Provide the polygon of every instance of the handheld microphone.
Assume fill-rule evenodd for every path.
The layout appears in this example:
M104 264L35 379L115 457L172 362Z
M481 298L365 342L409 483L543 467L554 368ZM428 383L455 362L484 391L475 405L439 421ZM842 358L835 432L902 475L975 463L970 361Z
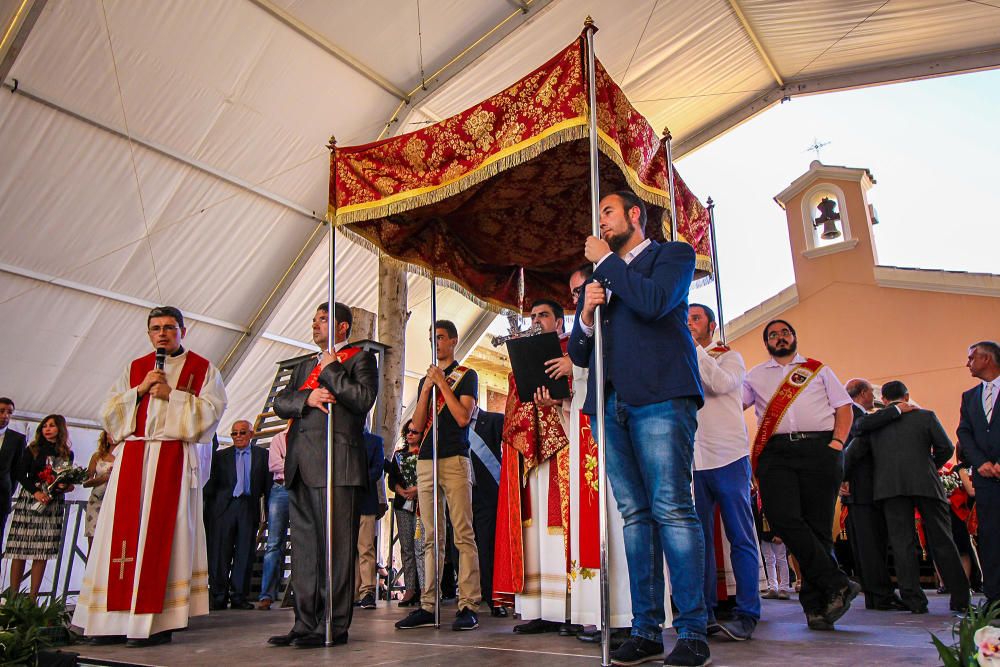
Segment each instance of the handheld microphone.
M166 351L164 347L157 347L155 353L155 368L158 370L163 370L165 365Z

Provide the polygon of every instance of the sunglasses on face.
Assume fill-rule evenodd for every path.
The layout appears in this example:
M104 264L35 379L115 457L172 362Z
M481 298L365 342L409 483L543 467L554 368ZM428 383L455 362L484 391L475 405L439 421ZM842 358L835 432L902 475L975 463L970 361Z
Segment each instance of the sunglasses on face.
M230 435L233 437L240 435L245 435L249 434L249 431L245 430L240 430L238 431L232 431Z
M421 431L416 430L412 429L407 429L406 433L409 435L411 434L414 435L420 435Z

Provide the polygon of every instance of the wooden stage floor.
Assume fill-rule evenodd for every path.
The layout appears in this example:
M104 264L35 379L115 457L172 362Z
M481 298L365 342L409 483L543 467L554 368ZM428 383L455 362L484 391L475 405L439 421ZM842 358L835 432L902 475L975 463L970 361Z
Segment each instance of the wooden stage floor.
M123 646L93 647L81 644L68 649L81 653L80 665L182 665L186 667L271 664L290 665L364 665L368 667L405 663L409 665L526 665L547 667L600 665L600 647L556 634L521 636L512 634L512 627L519 621L481 616L479 630L464 632L452 632L449 624L456 610L453 603L442 606L442 629L395 630L392 624L409 610L381 605L375 610L356 610L348 645L319 649L277 648L265 644L268 636L289 631L293 619L291 609L239 611L227 610L194 619L189 631L174 633L172 644L145 649L128 649ZM750 642L735 642L715 637L709 640L715 666L804 664L811 666L940 665L930 639L930 631L948 641L954 620L948 612L948 597L929 592L930 614L865 611L861 597L832 633L808 631L797 601L763 600L762 620ZM673 638L668 632L668 650Z

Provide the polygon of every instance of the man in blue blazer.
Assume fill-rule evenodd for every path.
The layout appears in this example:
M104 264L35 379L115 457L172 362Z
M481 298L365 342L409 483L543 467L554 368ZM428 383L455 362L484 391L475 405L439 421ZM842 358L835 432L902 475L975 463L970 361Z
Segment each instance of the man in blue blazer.
M688 243L658 243L645 238L646 209L633 192L621 191L600 199L601 238L588 237L584 255L597 265L579 303L568 352L574 364L590 368L584 412L593 416L599 408L605 412L607 472L624 524L625 548L629 571L633 621L630 639L612 653L614 664L633 664L654 658L663 651L661 624L665 621L662 557L667 557L673 599L678 611L673 621L679 637L664 665L704 665L710 661L706 635L707 615L703 586L704 540L691 493L694 436L703 396L694 344L687 328L688 292L695 268L695 252ZM596 405L594 330L595 307L601 306L604 342L605 406Z
M982 341L969 346L967 366L972 376L982 381L979 385L963 393L960 411L960 420L957 432L960 459L971 466L979 522L978 545L983 574L983 591L989 603L1000 601L1000 423L998 399L1000 392L1000 345L992 341Z

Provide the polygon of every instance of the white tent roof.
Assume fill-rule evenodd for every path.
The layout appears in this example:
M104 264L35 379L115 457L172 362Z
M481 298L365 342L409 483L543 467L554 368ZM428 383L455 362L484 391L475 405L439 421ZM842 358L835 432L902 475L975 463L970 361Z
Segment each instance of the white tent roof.
M313 308L325 296L325 228L320 227L328 197L328 138L335 133L342 146L372 141L385 129L395 133L460 111L525 75L577 36L588 13L598 22L597 55L654 127L670 126L679 156L788 96L1000 66L1000 11L982 3L921 0L799 0L644 0L425 0L419 4L392 0L332 3L326 0L27 0L0 8L0 73L10 94L0 94L0 393L14 397L20 412L58 412L80 419L93 419L103 393L128 360L149 347L141 334L150 304L177 304L190 318L187 344L223 367L229 378L230 420L257 414L278 360L304 353ZM338 245L338 300L377 311L376 257L345 241ZM417 376L429 361L424 339L429 322L429 282L411 277L408 370ZM454 319L471 344L492 320L463 298L449 291L439 299L439 316Z

